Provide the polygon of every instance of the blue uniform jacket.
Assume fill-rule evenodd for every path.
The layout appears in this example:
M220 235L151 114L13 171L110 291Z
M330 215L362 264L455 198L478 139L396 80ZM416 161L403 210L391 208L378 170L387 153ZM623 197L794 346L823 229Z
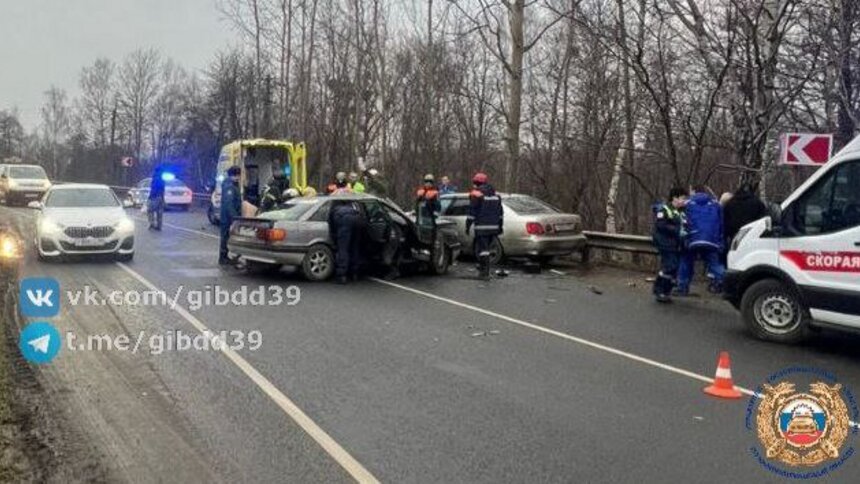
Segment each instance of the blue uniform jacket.
M692 248L703 247L710 247L718 250L722 249L724 240L723 233L723 220L722 209L717 200L705 193L695 193L690 199L686 207L686 213L689 229L688 247Z
M472 190L470 194L470 211L467 220L467 227L474 227L476 235L496 235L502 233L503 229L503 207L499 196L491 185L485 184Z
M241 216L241 211L242 201L239 186L227 177L222 184L221 195L220 214L220 218L223 223L229 224L234 219Z

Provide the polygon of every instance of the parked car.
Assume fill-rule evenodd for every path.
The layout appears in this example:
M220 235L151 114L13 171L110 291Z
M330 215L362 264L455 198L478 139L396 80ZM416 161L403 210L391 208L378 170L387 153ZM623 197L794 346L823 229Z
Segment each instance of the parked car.
M48 190L41 201L30 202L29 206L39 210L36 226L35 246L40 260L53 259L68 255L115 254L119 260L129 261L133 258L135 245L134 236L135 224L122 208L130 202L122 203L108 186L92 184L65 184L55 186Z
M50 182L43 168L37 165L12 165L0 165L0 197L6 205L20 204L25 206L28 202L40 199L51 186Z
M375 254L381 254L384 246L393 238L401 240L402 265L425 265L433 274L444 274L459 253L460 247L454 224L444 220L435 228L419 225L407 217L405 213L391 201L366 194L345 194L341 195L293 199L281 210L270 211L253 218L239 218L232 224L228 244L229 251L238 255L252 267L275 269L285 265L300 267L306 278L315 281L327 280L334 273L334 245L329 233L328 216L333 199L357 202L367 221L366 243L365 250L371 262L376 260Z
M503 234L491 245L491 258L493 263L497 263L506 257L523 257L544 261L556 256L567 255L582 249L586 241L585 237L582 233L581 219L579 215L564 213L558 209L532 196L520 194L504 194L500 194L504 210ZM461 244L469 254L474 254L474 232L466 233L466 219L468 215L470 202L468 193L455 193L441 196L441 217L455 222Z
M166 208L178 208L182 210L188 210L193 202L193 191L181 181L177 179L165 181L165 202ZM128 197L134 207L139 207L146 203L149 196L151 183L151 177L142 180L129 190Z

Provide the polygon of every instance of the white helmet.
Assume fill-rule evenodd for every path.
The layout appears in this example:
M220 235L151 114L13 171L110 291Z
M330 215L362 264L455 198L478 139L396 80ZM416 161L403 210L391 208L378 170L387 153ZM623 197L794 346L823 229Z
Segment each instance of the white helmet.
M378 170L374 168L372 168L368 170L368 174L371 176L375 176L374 177L378 175Z
M295 198L300 196L300 194L298 190L294 188L289 188L283 192L283 196L287 198Z

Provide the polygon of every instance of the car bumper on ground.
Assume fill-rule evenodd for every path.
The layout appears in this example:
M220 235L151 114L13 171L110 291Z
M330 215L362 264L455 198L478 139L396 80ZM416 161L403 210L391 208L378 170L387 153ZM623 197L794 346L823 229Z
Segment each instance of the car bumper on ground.
M232 240L228 242L228 251L239 256L241 258L247 260L264 263L297 266L301 265L305 256L306 248L300 247L270 247L264 248L251 246L241 242L236 242Z
M511 256L523 255L528 256L554 256L567 255L582 249L586 242L585 235L558 236L531 236L513 239L502 239L504 250L506 255Z
M730 302L735 308L739 308L743 295L741 291L743 276L743 272L734 270L730 270L726 272L723 282L723 298Z

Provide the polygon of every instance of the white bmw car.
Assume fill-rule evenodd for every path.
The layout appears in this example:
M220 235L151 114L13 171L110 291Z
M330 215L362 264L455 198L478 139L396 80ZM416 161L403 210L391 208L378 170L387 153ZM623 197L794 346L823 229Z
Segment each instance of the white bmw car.
M131 261L134 255L134 221L124 212L124 205L107 185L92 184L70 184L66 185L56 185L49 189L40 202L31 202L29 206L40 211L37 222L35 243L39 258L43 260L58 258L68 255L113 254L121 261Z

